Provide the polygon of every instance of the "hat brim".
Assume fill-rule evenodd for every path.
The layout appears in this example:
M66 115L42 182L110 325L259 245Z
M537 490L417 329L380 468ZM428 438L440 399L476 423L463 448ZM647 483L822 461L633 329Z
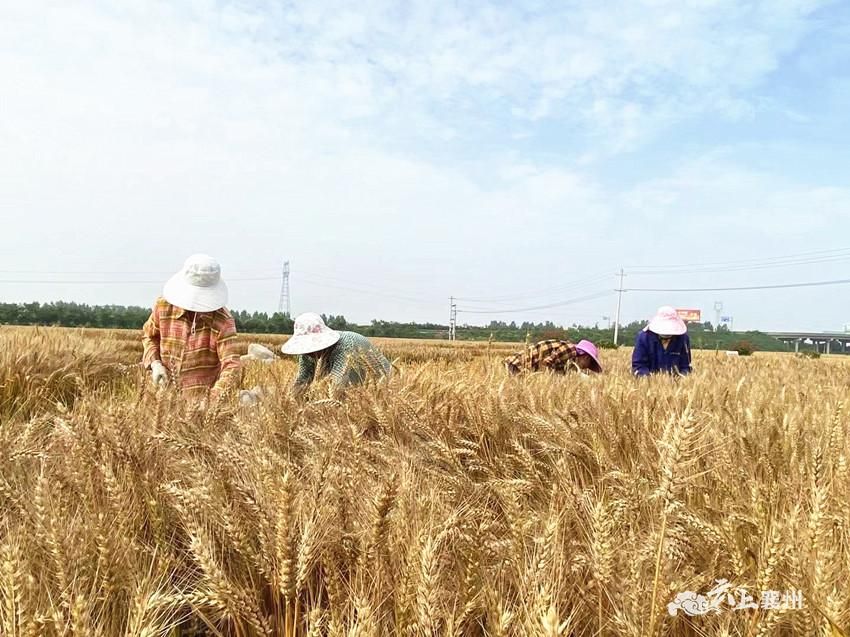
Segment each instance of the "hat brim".
M598 373L602 373L602 366L596 355L590 352L579 346L576 346L576 350L580 353L590 356L594 362L596 367L595 371Z
M332 330L328 330L323 332L312 334L307 334L290 337L280 348L284 354L295 355L301 355L316 352L327 348L335 344L340 338L340 334Z
M677 336L687 333L687 326L682 319L671 319L658 317L654 317L648 324L646 329L657 334Z
M215 311L225 306L228 300L228 289L226 283L220 279L215 285L207 287L199 287L190 285L185 279L182 272L178 272L167 281L163 289L163 296L168 302L177 307L196 312L210 312Z

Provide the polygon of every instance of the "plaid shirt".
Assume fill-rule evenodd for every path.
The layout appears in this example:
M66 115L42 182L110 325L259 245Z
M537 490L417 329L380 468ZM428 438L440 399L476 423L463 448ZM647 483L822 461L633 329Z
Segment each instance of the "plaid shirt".
M523 370L538 371L542 368L562 373L566 372L570 364L577 357L577 351L575 345L567 341L551 339L538 342L527 347L525 351L513 355L505 359L505 364L511 372L517 373Z
M309 384L315 379L331 376L334 389L341 389L347 386L363 382L369 374L380 376L388 375L391 370L391 364L367 338L355 332L341 331L339 340L319 357L318 361L309 355L300 355L298 372L295 381L295 386L300 389Z
M212 396L216 397L224 391L236 389L241 381L240 357L236 347L236 328L234 319L225 307L213 312L193 313L172 305L162 298L158 298L148 319L143 327L143 363L148 369L153 361L160 360L183 392L200 397L211 389Z

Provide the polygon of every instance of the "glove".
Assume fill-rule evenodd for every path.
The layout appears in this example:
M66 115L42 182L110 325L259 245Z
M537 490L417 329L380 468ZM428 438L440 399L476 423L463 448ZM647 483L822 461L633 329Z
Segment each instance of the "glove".
M167 371L164 365L159 361L153 361L151 364L151 377L154 385L161 386L167 384L169 379Z
M238 395L240 404L245 405L253 405L259 403L263 397L263 391L258 385L249 390L240 390Z

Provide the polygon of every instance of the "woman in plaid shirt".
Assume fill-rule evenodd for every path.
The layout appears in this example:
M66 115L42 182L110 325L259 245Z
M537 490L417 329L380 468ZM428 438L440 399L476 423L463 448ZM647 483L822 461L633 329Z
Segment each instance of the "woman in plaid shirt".
M534 371L547 370L559 373L564 373L574 369L580 371L588 370L598 373L602 371L597 348L593 343L587 340L583 340L576 344L564 340L551 339L538 342L528 346L526 350L513 355L505 359L506 370L511 374L517 374L523 371Z
M159 386L172 381L185 395L205 402L208 395L214 400L235 390L241 381L241 364L236 345L236 326L233 318L225 306L228 294L226 286L220 275L220 265L213 259L205 255L194 255L185 262L183 269L172 277L164 286L163 295L156 301L150 316L143 327L143 365L150 370L153 382Z

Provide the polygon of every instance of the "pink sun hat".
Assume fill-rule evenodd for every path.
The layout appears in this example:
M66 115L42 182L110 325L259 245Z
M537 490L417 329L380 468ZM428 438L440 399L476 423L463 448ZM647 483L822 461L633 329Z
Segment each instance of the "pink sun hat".
M341 337L339 333L328 327L320 315L313 313L305 313L298 316L294 323L294 334L281 346L281 350L284 354L297 355L308 354L322 350L335 344Z
M587 354L592 358L596 365L596 372L602 372L602 367L599 358L599 353L597 348L590 340L582 340L576 345L576 349L581 353Z
M687 325L679 316L674 308L670 306L663 306L657 309L656 314L649 322L643 331L650 331L656 334L676 336L687 333Z

